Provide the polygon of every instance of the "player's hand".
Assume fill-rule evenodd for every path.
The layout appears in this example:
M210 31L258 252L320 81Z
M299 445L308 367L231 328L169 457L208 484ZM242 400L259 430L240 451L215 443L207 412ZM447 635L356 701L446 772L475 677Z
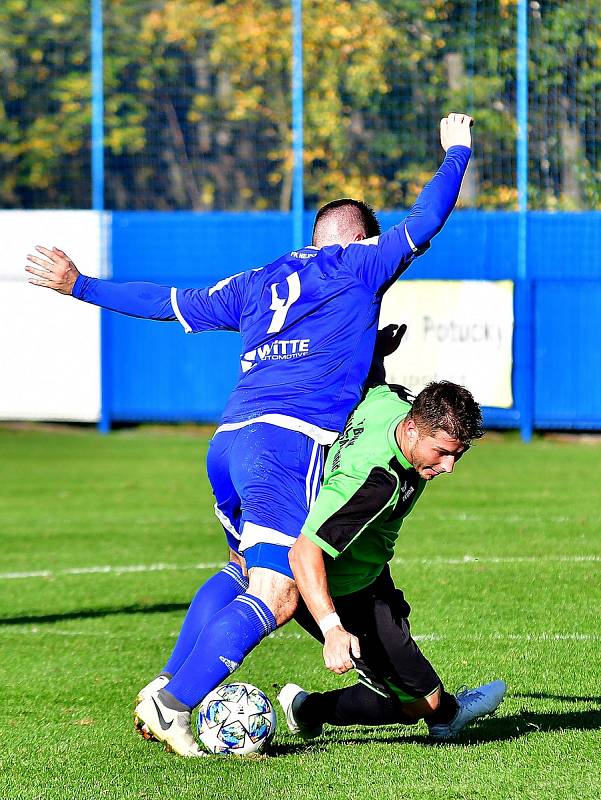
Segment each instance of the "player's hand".
M36 250L47 258L31 255L27 256L28 261L37 266L26 266L25 271L36 277L29 278L29 283L53 289L60 293L68 295L72 294L73 287L80 273L69 257L61 250L55 247L50 250L41 246L36 246Z
M383 358L388 356L395 352L407 330L407 324L398 325L394 324L390 324L378 331L375 350L378 355Z
M471 128L474 122L472 118L466 114L452 113L442 119L440 123L440 134L441 144L445 152L453 145L462 145L471 148Z
M360 646L357 637L349 633L340 626L336 626L328 631L325 636L325 641L323 652L325 666L336 674L342 674L353 668L353 664L351 660L351 655L356 658L360 658Z

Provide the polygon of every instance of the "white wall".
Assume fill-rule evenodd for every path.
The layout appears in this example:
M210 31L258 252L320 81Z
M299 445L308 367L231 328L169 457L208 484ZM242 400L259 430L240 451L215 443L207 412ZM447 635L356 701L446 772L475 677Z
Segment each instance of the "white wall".
M65 420L95 422L100 417L100 310L45 288L29 285L24 269L27 255L38 244L48 247L57 246L66 252L85 275L99 276L107 262L107 234L109 216L94 211L0 211L0 241L2 245L2 258L0 262L0 420Z

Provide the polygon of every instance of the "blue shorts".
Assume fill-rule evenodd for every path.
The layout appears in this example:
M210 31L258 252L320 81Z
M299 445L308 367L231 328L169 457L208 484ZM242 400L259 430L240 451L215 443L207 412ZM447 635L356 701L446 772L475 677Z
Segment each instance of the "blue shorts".
M215 499L215 512L224 529L229 547L244 556L248 568L265 567L292 578L288 557L289 550L300 533L308 512L318 493L323 465L323 447L307 435L264 422L256 422L234 430L217 431L210 443L207 458L207 471Z

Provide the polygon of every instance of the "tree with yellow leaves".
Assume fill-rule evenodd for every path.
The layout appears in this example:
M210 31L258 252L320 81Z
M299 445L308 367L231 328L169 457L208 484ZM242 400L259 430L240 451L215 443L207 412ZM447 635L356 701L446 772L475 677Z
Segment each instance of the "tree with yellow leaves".
M516 208L516 0L304 0L304 183L307 208L344 194L362 197L378 208L409 206L422 183L440 159L436 130L440 116L458 108L467 109L477 120L476 150L461 194L464 205L483 208ZM291 125L292 14L288 0L104 0L105 44L105 136L106 204L110 209L289 210L292 184ZM87 0L5 0L0 9L0 197L5 207L87 207L90 201L90 10ZM532 207L569 208L600 207L601 140L598 101L601 85L601 21L592 0L567 5L559 0L530 3L530 183Z

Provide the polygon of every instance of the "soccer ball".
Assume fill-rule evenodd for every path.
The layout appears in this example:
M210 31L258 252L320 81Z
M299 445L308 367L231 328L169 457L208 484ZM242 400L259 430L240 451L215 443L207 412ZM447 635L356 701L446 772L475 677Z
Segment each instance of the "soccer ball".
M244 683L232 683L219 686L205 697L199 708L197 724L199 737L203 745L212 753L247 755L260 752L267 746L275 734L276 726L276 714L270 701L257 687Z

